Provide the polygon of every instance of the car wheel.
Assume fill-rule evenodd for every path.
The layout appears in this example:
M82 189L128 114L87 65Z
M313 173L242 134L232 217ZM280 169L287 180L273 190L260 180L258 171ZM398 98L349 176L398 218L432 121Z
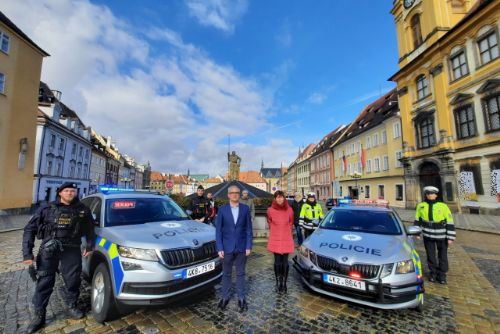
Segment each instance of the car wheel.
M107 267L104 263L100 263L94 272L92 282L91 307L94 319L101 324L105 321L113 319L119 315L112 289L110 275Z

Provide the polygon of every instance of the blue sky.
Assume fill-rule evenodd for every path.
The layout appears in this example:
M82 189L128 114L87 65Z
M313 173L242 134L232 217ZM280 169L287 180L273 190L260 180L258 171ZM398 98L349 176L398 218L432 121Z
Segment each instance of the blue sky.
M267 166L291 163L300 146L317 141L340 124L349 123L364 106L395 85L386 79L397 71L397 44L393 18L390 12L392 1L350 0L299 1L155 0L144 1L132 0L110 1L57 0L23 1L7 0L0 9L52 55L44 61L42 77L52 88L63 90L63 101L74 108L86 123L106 135L112 135L122 151L134 156L140 161L150 160L155 169L178 172L189 169L194 172L223 173L226 165L227 133L231 133L232 146L242 157L242 169L258 169L262 158ZM27 6L39 8L32 13L25 16Z

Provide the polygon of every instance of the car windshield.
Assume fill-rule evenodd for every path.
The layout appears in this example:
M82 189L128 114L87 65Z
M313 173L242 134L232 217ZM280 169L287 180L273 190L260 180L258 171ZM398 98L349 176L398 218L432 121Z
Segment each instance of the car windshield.
M320 228L335 230L359 232L393 235L398 235L402 234L399 222L393 212L387 211L365 210L356 210L343 209L339 210L331 210L320 225Z
M167 198L123 198L119 199L108 199L106 202L105 227L128 225L141 224L149 222L181 220L188 219L186 213L174 202Z

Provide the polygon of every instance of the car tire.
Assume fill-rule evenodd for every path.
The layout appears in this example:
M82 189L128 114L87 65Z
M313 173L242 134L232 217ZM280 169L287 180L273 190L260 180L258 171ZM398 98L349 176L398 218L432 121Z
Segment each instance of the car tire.
M100 263L94 272L91 288L91 306L93 317L97 322L102 323L108 320L111 320L119 316L117 305L114 296L109 271L105 263Z

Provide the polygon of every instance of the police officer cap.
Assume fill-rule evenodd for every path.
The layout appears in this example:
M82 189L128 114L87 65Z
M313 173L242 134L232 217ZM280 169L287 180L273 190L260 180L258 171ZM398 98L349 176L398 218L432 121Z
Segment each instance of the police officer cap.
M66 182L64 183L58 188L57 193L58 193L67 188L70 188L77 189L77 187L76 183L72 182Z
M204 190L204 187L201 185L200 184L197 188L198 190L202 189L200 190Z
M437 194L439 191L440 190L436 187L432 186L427 186L423 188L425 194L426 193L433 193Z
M307 196L308 198L311 197L315 198L316 196L317 195L313 192L310 192L310 194L309 192Z

